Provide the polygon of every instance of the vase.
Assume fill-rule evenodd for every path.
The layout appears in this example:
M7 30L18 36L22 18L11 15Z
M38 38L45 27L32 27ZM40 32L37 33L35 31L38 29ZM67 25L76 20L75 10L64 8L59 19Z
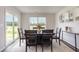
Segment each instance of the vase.
M41 31L42 30L37 30L37 34L38 32L40 35Z

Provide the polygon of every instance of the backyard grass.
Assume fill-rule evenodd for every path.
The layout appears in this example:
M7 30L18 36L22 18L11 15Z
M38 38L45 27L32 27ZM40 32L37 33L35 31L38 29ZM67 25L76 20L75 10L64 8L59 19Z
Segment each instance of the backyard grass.
M18 36L18 33L17 28L19 27L15 26L14 29L14 34L13 31L13 27L11 26L7 26L6 29L6 37L7 41L12 41L13 39L13 35L15 40Z

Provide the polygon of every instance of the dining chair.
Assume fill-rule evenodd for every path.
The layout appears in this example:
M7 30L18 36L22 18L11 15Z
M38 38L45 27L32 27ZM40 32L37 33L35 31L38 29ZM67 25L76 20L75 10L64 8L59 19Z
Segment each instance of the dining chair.
M42 36L42 52L43 50L43 46L45 45L47 45L51 46L51 53L52 51L52 38L53 30L42 30L43 35Z
M19 40L20 38L19 46L21 46L21 39L22 41L25 40L25 35L24 37L23 29L22 28L18 28Z
M35 30L25 30L25 34L26 42L26 53L27 51L27 47L28 45L30 49L30 46L36 46L36 53L37 51L37 34L36 36L37 31Z
M52 39L56 39L56 43L57 41L58 39L59 41L59 46L60 44L60 38L61 32L61 28L58 29L57 27L55 35L53 35Z

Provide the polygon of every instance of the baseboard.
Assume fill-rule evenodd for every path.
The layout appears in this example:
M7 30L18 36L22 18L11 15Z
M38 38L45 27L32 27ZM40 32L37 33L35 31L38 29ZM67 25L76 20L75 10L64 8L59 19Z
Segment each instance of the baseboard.
M61 40L62 42L70 48L75 51L75 47L70 44L67 42L63 40ZM79 52L79 49L77 47L77 52Z

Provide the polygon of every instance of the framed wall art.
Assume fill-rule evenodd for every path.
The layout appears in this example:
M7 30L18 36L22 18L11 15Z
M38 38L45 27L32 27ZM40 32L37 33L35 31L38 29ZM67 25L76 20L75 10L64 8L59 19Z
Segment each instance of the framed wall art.
M60 15L59 17L60 23L73 21L73 12L71 11L66 11L66 12Z
M59 18L60 23L63 23L64 21L64 16L62 15L60 15Z
M69 15L69 21L73 21L73 12L72 11L68 11Z

